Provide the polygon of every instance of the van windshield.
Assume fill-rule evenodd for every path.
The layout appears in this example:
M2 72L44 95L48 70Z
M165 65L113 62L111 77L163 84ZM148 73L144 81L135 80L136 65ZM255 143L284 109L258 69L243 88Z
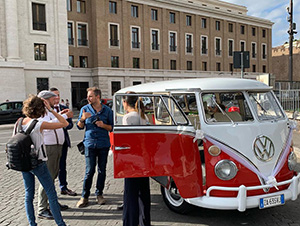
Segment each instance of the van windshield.
M249 97L255 113L257 116L259 120L266 120L283 119L284 115L280 108L280 107L271 91L267 92L249 92Z
M250 110L249 111L249 106L247 102L243 93L241 92L212 92L208 93L203 93L201 97L202 99L203 107L205 114L205 120L209 123L228 122L226 123L253 121L253 117Z

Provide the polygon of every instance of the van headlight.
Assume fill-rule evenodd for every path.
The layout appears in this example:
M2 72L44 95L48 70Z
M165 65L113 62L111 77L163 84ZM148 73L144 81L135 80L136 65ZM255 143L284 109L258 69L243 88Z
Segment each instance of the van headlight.
M293 151L292 151L289 156L288 159L288 166L289 170L293 171L294 170L295 170L297 163L297 157Z
M215 173L218 178L222 180L230 180L236 176L238 170L236 164L233 162L229 160L220 160L215 166Z

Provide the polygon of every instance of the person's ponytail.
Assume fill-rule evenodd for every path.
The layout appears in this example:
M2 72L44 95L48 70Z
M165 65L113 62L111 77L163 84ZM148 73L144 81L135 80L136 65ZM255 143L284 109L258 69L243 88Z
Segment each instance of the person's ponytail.
M145 114L145 109L144 105L142 101L142 100L141 96L136 102L135 107L135 111L140 112L140 117L145 120L146 119Z
M145 113L145 109L141 96L140 98L137 96L123 96L123 101L124 99L126 103L137 112L140 112L140 117L145 120L146 118ZM135 92L131 91L127 91L126 94L136 94Z

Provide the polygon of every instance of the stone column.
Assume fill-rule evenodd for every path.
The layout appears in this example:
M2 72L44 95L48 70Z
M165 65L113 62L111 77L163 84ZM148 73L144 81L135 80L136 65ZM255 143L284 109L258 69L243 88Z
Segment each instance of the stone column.
M0 5L0 61L4 61L3 54L3 46L2 48L3 42L3 35L4 35L6 31L4 29L5 18L4 13L4 2L1 2Z
M2 55L2 41L0 36L0 61L4 61L4 59Z
M5 0L5 16L6 26L7 56L7 60L20 60L19 55L19 50L18 29L18 23L17 4L17 0Z

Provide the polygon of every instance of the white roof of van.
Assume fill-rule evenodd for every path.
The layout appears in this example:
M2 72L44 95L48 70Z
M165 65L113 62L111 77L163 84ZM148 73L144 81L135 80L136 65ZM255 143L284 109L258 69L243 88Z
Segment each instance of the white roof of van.
M190 92L199 90L206 91L218 91L222 90L226 91L249 90L257 90L255 91L264 90L269 90L273 89L264 83L254 80L249 79L231 78L201 78L197 79L189 79L171 80L148 83L127 87L120 90L116 93L124 93L127 91L133 91L138 93L161 92L171 91L172 92L178 92L182 91L183 92L190 91Z

